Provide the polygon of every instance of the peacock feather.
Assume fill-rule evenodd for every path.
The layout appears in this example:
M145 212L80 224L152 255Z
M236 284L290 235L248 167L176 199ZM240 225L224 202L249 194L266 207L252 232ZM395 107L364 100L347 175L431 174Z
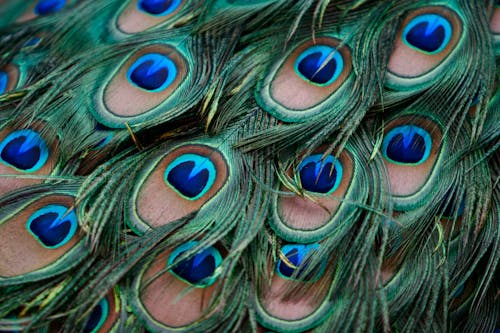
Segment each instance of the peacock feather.
M284 332L458 332L497 333L500 329L500 92L498 88L500 55L500 3L492 0L211 0L108 0L0 0L0 332Z

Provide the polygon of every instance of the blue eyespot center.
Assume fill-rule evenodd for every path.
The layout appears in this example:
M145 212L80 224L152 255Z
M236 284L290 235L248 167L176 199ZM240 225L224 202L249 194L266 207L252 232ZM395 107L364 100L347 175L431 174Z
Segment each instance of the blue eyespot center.
M23 46L24 47L26 48L31 47L38 45L41 41L41 38L34 36L36 37L32 37L25 42Z
M66 207L61 205L47 205L31 215L27 222L27 227L29 231L44 247L53 249L58 248L66 244L75 234L78 226L77 217L74 210L70 210Z
M312 244L289 244L282 247L281 252L286 258L286 261L281 259L277 262L276 270L280 276L286 279L302 280L312 282L320 278L324 272L325 268L324 261L318 266L320 267L309 268L312 256L319 250L320 245L317 242Z
M9 80L9 78L8 73L2 70L0 70L0 94L2 94L6 92L8 86Z
M109 310L109 305L108 301L104 297L92 311L87 321L83 331L85 333L95 333L102 327L108 316Z
M339 160L330 155L325 157L321 154L314 154L304 159L299 166L299 171L300 181L303 188L308 191L325 194L329 194L335 191L339 186L341 182L343 174L343 167Z
M151 15L160 16L164 16L170 14L176 10L177 10L181 3L181 0L140 0L138 3L138 8L142 11L147 13Z
M449 21L441 15L433 14L424 14L413 18L405 28L403 34L404 41L413 48L427 53L434 54L441 52L446 47L450 41L452 36L452 27Z
M430 134L424 129L418 126L412 125L403 125L395 128L388 132L384 138L383 143L383 153L386 158L394 163L405 164L420 164L426 161L429 157L432 145L432 140Z
M169 185L178 193L184 197L191 200L195 200L203 196L214 184L216 177L216 169L214 164L209 157L196 154L183 154L170 163L165 172L165 182Z
M128 71L127 75L129 79L134 85L151 92L158 92L165 89L174 82L177 76L177 66L170 58L165 55L157 53L149 53L138 58L131 66Z
M168 259L168 266L171 267L170 272L178 278L186 282L195 286L202 287L210 286L215 282L217 277L215 272L222 262L222 257L219 251L213 246L208 247L180 261L175 260L180 256L191 249L198 245L199 241L192 241L183 244L173 250Z
M0 143L0 162L1 162L18 170L26 172L34 172L43 167L47 160L49 155L49 151L45 142L37 132L28 129L15 131L6 136Z
M340 75L344 66L344 61L341 53L332 46L324 45L316 45L308 48L300 54L295 63L295 69L299 76L305 80L318 85L324 86L333 83Z
M36 14L42 16L52 14L59 11L63 8L64 8L66 1L64 0L39 0L35 6L34 11Z

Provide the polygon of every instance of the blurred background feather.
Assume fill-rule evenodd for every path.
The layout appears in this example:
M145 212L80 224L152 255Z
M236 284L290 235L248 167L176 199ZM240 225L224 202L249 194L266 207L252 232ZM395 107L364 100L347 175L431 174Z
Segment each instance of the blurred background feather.
M2 0L0 4L0 332L496 332L500 331L500 93L498 89L500 49L500 3L490 0L254 0L108 0Z

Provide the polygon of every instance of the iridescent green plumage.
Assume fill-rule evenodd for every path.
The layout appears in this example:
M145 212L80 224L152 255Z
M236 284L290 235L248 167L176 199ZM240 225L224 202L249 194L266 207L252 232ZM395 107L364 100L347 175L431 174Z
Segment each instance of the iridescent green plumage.
M124 1L0 0L0 331L76 332L492 332L500 326L499 283L500 237L500 119L497 64L500 29L500 8L491 1L268 0L264 1L130 0Z

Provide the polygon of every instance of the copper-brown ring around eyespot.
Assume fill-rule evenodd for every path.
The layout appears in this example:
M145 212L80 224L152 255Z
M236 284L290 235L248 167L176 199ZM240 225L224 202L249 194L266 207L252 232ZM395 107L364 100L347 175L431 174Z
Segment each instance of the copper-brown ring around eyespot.
M129 4L120 11L119 16L115 19L116 23L116 27L121 31L127 34L132 34L147 30L160 24L175 16L184 7L186 0L182 0L178 7L174 11L167 15L161 16L156 16L145 13L138 10L138 0L131 0Z
M102 98L105 106L108 112L115 116L131 119L131 118L145 114L158 106L173 94L186 77L187 73L187 63L183 56L171 46L155 44L144 48L138 51L131 56L122 64L118 72L114 73L112 78L109 83L105 88ZM164 54L174 62L177 67L177 75L174 81L166 88L159 92L153 92L147 91L131 84L127 77L127 73L130 67L138 58L147 53L157 53Z
M221 189L227 180L229 173L229 169L226 161L223 155L215 149L205 145L197 145L193 144L180 147L168 153L155 164L154 169L146 176L147 178L134 195L136 201L131 204L136 206L138 218L143 221L150 227L158 227L177 220L199 209ZM196 200L188 200L182 197L167 185L164 180L164 173L168 165L181 154L191 153L209 157L215 166L217 174L213 185L202 197Z
M458 43L462 35L462 20L450 9L443 6L433 6L418 9L412 12L403 22L395 40L391 56L388 65L388 71L398 77L407 78L413 78L421 76L430 72L446 59L453 51ZM414 18L423 14L437 14L442 16L448 20L452 27L452 36L447 46L442 51L435 54L425 54L406 45L403 40L403 32L408 23Z
M325 100L340 87L351 73L352 63L350 50L338 40L333 38L319 37L312 41L304 43L294 50L280 67L274 76L269 88L272 99L278 103L289 109L296 110L305 110L319 104ZM295 71L295 62L299 55L309 47L315 45L327 45L335 48L340 47L336 50L341 53L344 62L344 66L340 75L335 81L328 85L322 86L314 84L301 78Z

